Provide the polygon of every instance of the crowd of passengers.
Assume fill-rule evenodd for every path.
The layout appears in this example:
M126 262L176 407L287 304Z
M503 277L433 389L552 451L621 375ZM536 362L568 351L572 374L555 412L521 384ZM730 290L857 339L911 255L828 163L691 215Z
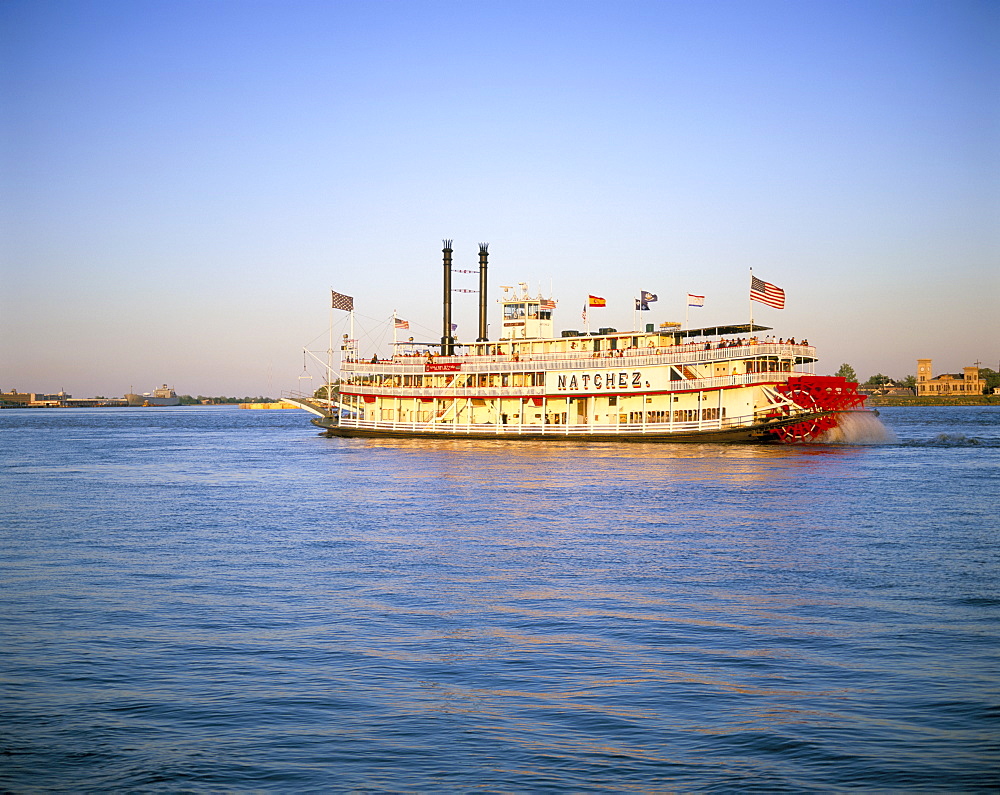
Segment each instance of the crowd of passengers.
M762 344L800 345L809 346L808 340L804 339L798 342L793 338L776 338L772 334L761 339L757 337L724 339L718 341L713 345L712 341L703 342L690 342L672 346L672 348L689 348L693 347L706 350L731 348ZM430 351L411 351L413 352L398 353L393 358L383 359L373 355L370 361L374 364L383 361L391 361L395 358L421 358L432 361L436 356ZM626 355L633 355L644 352L652 352L661 353L664 349L651 347L644 349L630 346L629 348L613 349L606 349L603 354L622 357ZM505 355L497 348L489 348L487 355ZM515 361L519 359L519 354L515 353L512 357ZM602 351L595 351L594 356L600 355ZM359 361L349 357L346 361ZM575 350L577 344L574 340L572 345ZM525 358L531 358L529 353Z
M739 347L747 345L770 344L809 345L808 341L804 339L797 343L794 338L775 338L772 334L761 340L755 336L748 338L737 338L729 340L720 340L715 347L720 348ZM704 344L704 349L711 349L712 345L710 341ZM701 343L688 343L692 345L697 345Z

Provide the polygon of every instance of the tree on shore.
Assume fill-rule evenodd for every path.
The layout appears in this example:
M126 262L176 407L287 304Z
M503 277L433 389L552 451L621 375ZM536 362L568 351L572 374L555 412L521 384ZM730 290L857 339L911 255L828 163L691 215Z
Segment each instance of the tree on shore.
M894 383L893 379L885 375L879 373L872 376L865 382L865 386L874 387L878 387L882 386L893 385Z
M859 380L853 367L847 363L843 363L835 374L838 377L842 377L851 382L856 382Z
M262 403L276 402L274 398L263 396L246 396L242 397L220 396L207 396L199 395L195 397L188 395L179 395L180 405L199 405L205 403L216 405L221 404Z

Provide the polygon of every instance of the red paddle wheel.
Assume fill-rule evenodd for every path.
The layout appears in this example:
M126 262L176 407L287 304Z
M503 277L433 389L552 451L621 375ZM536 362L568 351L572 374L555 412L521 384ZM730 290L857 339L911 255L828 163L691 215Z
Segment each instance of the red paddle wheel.
M802 408L812 412L829 412L818 416L776 429L774 433L783 443L803 443L813 441L826 431L837 425L836 412L863 409L866 396L857 394L857 384L838 376L792 375L786 383L776 386L776 391L789 398Z

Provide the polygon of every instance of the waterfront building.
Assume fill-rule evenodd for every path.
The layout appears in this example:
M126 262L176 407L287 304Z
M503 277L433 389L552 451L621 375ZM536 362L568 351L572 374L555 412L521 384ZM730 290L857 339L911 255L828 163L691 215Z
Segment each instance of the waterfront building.
M0 392L0 404L5 404L11 406L34 407L52 407L65 406L67 401L72 396L64 392L54 394L32 393L22 393L13 388L10 392Z
M917 396L922 397L955 397L982 394L985 387L985 380L981 377L978 366L965 366L962 373L947 373L934 376L932 370L932 359L918 359L917 370Z

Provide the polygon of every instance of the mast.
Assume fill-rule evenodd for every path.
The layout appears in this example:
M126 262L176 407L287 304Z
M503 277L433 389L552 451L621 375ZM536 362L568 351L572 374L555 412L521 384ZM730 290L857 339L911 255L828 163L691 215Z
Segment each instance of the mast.
M329 403L329 407L332 412L332 380L333 340L334 336L333 321L334 320L332 302L329 311L329 345L327 353L327 364L326 387L325 392Z

